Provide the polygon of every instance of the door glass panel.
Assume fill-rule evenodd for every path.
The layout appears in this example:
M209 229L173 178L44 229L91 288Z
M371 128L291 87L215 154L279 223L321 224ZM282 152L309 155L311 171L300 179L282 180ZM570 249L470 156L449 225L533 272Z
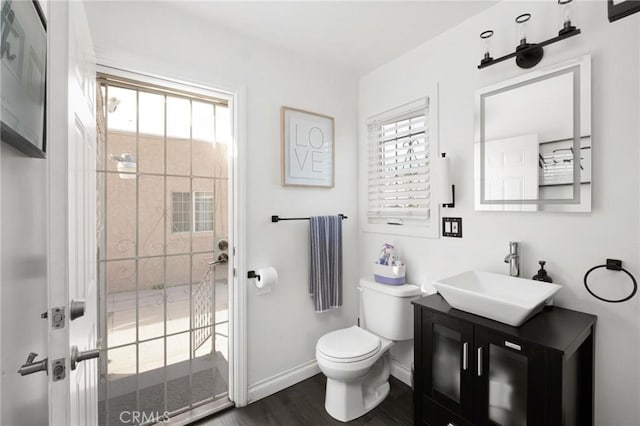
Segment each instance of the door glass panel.
M168 96L166 100L167 115L166 146L167 163L166 166L167 174L184 176L191 174L191 103L188 99L172 97Z
M139 340L146 340L164 335L165 296L164 291L165 287L164 272L164 258L160 257L148 258L140 259L138 263L138 332Z
M140 172L145 173L164 173L165 160L164 149L164 96L151 93L139 92L139 106L141 113L139 117L138 152L139 156L138 167Z
M138 250L139 256L163 256L165 248L165 205L163 197L164 195L164 177L158 176L141 175L138 179L138 205L137 209L138 219Z
M103 267L106 272L106 296L105 298L106 330L109 347L115 347L135 342L136 338L136 265L134 260L124 260L106 262Z
M100 425L122 424L119 418L122 409L148 416L167 411L173 415L216 399L226 398L228 390L228 265L213 265L213 260L230 253L228 244L219 245L220 240L228 240L229 221L227 147L231 133L228 107L218 117L219 101L178 96L156 88L137 87L134 83L129 88L115 87L108 81L101 81L108 105L102 110L108 122L98 151L98 196L102 207L98 214L100 274L100 336L104 341L107 357L101 364L101 384L99 392Z
M184 177L167 177L167 186L165 198L167 217L166 230L166 252L168 255L173 254L185 254L191 252L191 241L193 222L191 179Z
M131 375L135 375L137 370L136 363L137 356L136 345L134 344L114 349L109 349L107 352L107 362L109 366L109 378L111 382L126 379Z
M214 177L214 167L212 167L215 156L214 155L214 105L209 103L205 103L194 101L192 104L192 113L193 117L192 130L192 174L195 176Z
M527 422L527 358L521 355L492 344L489 344L489 417L493 424L515 426L525 426Z
M458 404L460 401L460 393L461 379L460 375L461 367L461 337L460 333L454 330L436 324L434 325L433 358L432 374L433 380L433 389L450 398Z
M167 266L166 289L167 333L170 334L187 330L191 327L190 317L191 309L190 286L190 267L191 257L187 255L183 256L171 256L166 258Z
M106 143L107 158L106 165L106 170L111 171L123 171L124 164L121 160L125 158L126 154L135 155L136 151L137 105L137 91L118 87L109 87L107 91L108 100L106 101L107 109L106 121L107 125L108 137ZM135 170L129 170L125 171L135 173Z
M106 259L109 260L127 258L135 257L136 251L137 216L136 214L137 187L135 175L127 173L121 175L118 173L108 173L106 179L106 215L105 220L108 225L106 227Z
M164 339L160 338L145 342L139 343L139 355L138 353L139 373L141 373L160 369L165 365L164 354ZM156 374L162 375L161 372L156 372ZM142 381L142 376L138 379Z

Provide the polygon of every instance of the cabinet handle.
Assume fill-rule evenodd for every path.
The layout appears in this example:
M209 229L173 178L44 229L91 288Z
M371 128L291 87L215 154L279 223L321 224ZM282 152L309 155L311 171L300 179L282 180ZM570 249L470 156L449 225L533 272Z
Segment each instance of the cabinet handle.
M521 351L521 346L519 345L505 340L505 346L516 350Z
M462 367L465 372L468 368L468 342L465 342L463 345L463 363Z
M482 347L478 347L477 350L477 373L478 377L482 376L482 351L483 353Z

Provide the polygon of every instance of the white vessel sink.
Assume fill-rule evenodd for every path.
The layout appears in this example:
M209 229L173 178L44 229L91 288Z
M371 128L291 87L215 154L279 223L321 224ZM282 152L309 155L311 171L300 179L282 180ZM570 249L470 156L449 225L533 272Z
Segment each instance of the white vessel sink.
M481 271L468 271L460 274L434 281L433 285L449 304L457 309L485 317L514 326L519 326L542 309L546 304L552 302L552 297L562 287L555 284Z

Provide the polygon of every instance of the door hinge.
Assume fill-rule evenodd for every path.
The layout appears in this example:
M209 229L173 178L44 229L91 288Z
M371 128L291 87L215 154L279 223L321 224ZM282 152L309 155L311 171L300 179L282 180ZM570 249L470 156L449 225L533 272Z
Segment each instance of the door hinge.
M52 308L51 311L51 320L52 328L55 329L59 329L64 328L65 324L65 311L64 307L58 307L56 308Z

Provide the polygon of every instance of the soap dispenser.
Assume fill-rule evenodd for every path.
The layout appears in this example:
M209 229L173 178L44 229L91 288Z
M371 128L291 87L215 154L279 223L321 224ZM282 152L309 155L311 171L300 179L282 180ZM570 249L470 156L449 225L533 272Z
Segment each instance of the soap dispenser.
M540 264L540 268L537 273L537 274L532 277L533 280L542 281L551 283L553 282L552 278L548 275L546 269L545 271L544 266L546 262L544 260L540 260L538 263Z

